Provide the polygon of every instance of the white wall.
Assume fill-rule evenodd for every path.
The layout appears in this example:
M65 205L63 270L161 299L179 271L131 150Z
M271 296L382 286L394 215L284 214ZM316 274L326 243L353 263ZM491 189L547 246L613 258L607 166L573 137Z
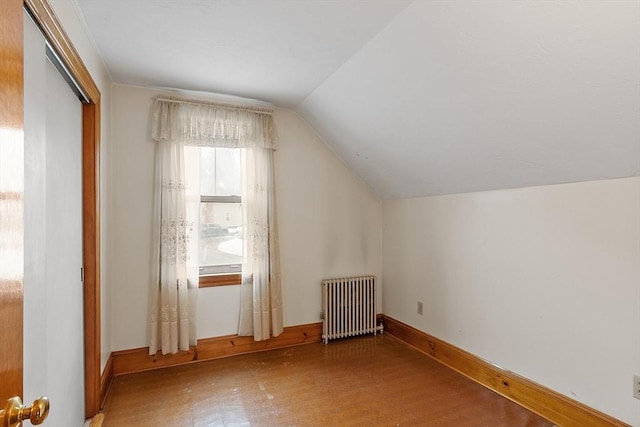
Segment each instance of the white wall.
M383 202L383 312L494 363L629 423L640 426L640 402L632 397L632 375L640 372L640 177L623 179L391 201ZM424 301L424 316L417 315L417 300Z
M111 350L109 322L106 315L109 311L110 288L109 245L109 234L110 224L108 223L110 200L109 170L110 166L110 117L111 79L101 57L90 36L82 15L75 1L63 0L48 0L65 31L71 40L101 93L101 145L100 149L101 163L100 191L101 203L100 209L101 225L101 310L102 314L101 335L101 354L102 368L103 370Z
M367 186L341 163L334 154L294 112L277 108L274 118L279 137L279 148L275 156L277 204L279 221L284 313L285 326L318 322L321 305L320 281L324 278L347 275L370 274L380 276L381 254L381 202ZM146 324L149 278L153 181L154 146L150 138L149 124L153 98L160 94L177 94L165 91L114 84L112 93L113 101L113 205L110 242L113 246L111 262L112 297L111 320L113 350L148 346ZM236 333L239 303L239 291L237 286L200 289L198 309L198 336L202 338ZM214 99L213 95L185 93L190 98Z

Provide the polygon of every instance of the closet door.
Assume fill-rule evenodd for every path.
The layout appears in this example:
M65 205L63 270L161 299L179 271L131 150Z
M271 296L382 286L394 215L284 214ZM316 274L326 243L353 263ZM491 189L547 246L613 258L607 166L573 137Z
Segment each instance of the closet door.
M51 400L51 408L46 425L51 426L81 426L84 422L84 372L82 258L82 104L63 76L47 57L45 39L30 18L25 17L25 268L24 293L24 401L29 402L39 395L45 394Z

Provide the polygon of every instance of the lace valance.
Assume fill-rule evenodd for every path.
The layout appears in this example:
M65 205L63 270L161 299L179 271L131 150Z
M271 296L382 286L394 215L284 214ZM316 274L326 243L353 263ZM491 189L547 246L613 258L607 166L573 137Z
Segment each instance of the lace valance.
M154 141L168 140L177 141L187 145L239 148L262 147L276 150L277 136L272 117L272 110L260 108L215 104L186 100L159 98L155 100L152 128L152 137Z

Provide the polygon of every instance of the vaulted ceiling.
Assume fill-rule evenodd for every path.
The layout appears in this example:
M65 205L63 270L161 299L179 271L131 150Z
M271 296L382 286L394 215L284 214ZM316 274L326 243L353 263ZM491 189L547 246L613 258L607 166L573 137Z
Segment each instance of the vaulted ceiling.
M148 0L77 0L115 83L205 91L246 97L293 109L305 118L350 168L384 198L413 197L612 178L640 175L640 1L448 1L264 0L260 1Z

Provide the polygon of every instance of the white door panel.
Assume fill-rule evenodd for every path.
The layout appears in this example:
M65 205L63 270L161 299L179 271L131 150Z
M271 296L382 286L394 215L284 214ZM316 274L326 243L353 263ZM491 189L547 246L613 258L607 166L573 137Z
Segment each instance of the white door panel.
M29 17L25 13L24 22L24 76L25 180L24 205L25 209L24 252L24 338L23 401L30 403L36 398L47 393L46 386L46 345L47 321L45 308L46 304L46 224L43 213L47 211L45 193L46 181L45 109L43 100L46 87L46 62L45 58L46 46L43 36Z
M50 398L51 408L46 425L54 427L81 427L84 421L84 372L82 265L82 174L82 140L81 103L58 71L46 57L44 38L30 19L25 17L25 213L24 352L24 399L29 402L42 393Z

